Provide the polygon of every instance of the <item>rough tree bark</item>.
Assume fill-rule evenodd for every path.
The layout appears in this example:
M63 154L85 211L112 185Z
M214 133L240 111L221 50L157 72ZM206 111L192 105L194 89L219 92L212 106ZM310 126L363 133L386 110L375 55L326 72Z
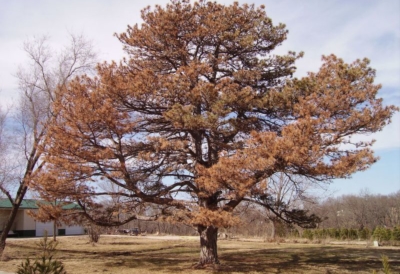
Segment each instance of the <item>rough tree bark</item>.
M219 264L218 256L217 251L217 244L218 228L214 226L203 226L199 225L198 230L200 238L200 256L199 265Z

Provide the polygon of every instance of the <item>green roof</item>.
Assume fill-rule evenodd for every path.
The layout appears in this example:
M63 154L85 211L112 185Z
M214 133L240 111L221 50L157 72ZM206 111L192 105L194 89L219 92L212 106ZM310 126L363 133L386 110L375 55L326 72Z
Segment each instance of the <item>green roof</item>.
M21 203L19 209L39 209L38 204L49 204L51 203L46 201L40 200L28 199L24 199ZM12 207L12 205L9 199L0 199L0 209L2 208L11 209ZM80 208L78 204L74 203L71 203L64 205L62 208L66 210L71 209L78 209Z

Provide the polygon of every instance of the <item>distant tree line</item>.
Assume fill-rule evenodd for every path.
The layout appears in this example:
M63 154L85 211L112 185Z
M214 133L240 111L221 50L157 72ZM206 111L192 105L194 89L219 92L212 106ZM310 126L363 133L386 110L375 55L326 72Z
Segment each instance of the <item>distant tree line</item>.
M311 213L316 214L322 220L315 229L304 229L296 225L283 222L271 217L270 213L264 208L256 205L244 204L236 209L235 215L241 220L235 225L220 231L230 237L240 236L241 237L263 237L267 238L284 237L302 237L310 240L315 239L360 240L373 239L387 241L393 240L400 241L400 191L388 195L372 194L365 192L358 195L345 195L333 198L329 198L320 202L308 200L301 205ZM140 231L155 234L195 235L196 231L192 227L164 219L161 221L147 221L135 220L121 227L126 228L138 227Z
M344 195L340 197L333 198L329 198L313 208L314 213L324 219L319 225L319 228L344 228L361 230L365 228L371 231L377 227L394 228L400 224L400 191L389 195L371 194L365 191L359 195Z

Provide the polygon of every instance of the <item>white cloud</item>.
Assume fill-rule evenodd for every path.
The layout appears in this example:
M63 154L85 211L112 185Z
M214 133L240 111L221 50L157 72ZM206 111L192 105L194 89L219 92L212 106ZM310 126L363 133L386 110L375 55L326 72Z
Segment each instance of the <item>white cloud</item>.
M374 149L381 149L400 148L400 113L396 113L392 118L392 123L385 127L382 131L378 132L371 136L372 138L377 140L375 144L373 146Z

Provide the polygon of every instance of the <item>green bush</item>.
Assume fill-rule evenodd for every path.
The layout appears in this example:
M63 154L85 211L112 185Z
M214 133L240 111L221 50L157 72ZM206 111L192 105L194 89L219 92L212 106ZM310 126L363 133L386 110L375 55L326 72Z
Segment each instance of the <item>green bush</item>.
M328 230L328 234L330 238L337 239L341 238L340 237L340 231L338 229L334 228L329 228Z
M312 230L313 236L313 238L316 239L322 239L322 231L319 229L314 229Z
M387 256L383 255L382 256L383 272L386 274L391 274L390 266L389 262L389 258Z
M348 238L348 229L346 228L341 228L340 231L340 239L341 239L343 240Z
M358 231L355 229L349 229L348 231L348 235L347 239L351 240L355 240L358 239Z
M328 235L329 234L327 229L315 229L314 232L314 234L316 238L321 240L322 239L326 239L326 238Z
M381 227L376 227L374 231L373 236L374 239L380 241L389 241L391 238L391 234L392 234L390 229Z
M367 228L360 229L346 228L340 228L318 229L307 229L303 231L302 237L310 240L317 239L319 240L328 238L340 240L367 240L372 238L379 241L400 241L400 227L395 227L392 229L377 226L372 232Z
M313 239L313 231L309 229L305 229L307 230L304 230L303 234L303 238L305 238L311 240Z
M358 231L358 238L361 240L366 240L370 238L371 237L371 233L368 228L364 228L359 230Z
M385 236L384 240L389 241L391 240L392 236L392 230L388 228L386 228L385 231Z
M376 227L373 232L373 237L374 239L379 241L383 240L384 236L384 232L382 227Z
M394 227L394 228L391 234L391 240L396 241L400 241L400 227Z
M390 274L392 273L390 269L389 258L387 256L383 255L382 255L381 259L382 261L383 269L383 273L386 274ZM375 270L371 273L373 274L377 274L377 273Z

